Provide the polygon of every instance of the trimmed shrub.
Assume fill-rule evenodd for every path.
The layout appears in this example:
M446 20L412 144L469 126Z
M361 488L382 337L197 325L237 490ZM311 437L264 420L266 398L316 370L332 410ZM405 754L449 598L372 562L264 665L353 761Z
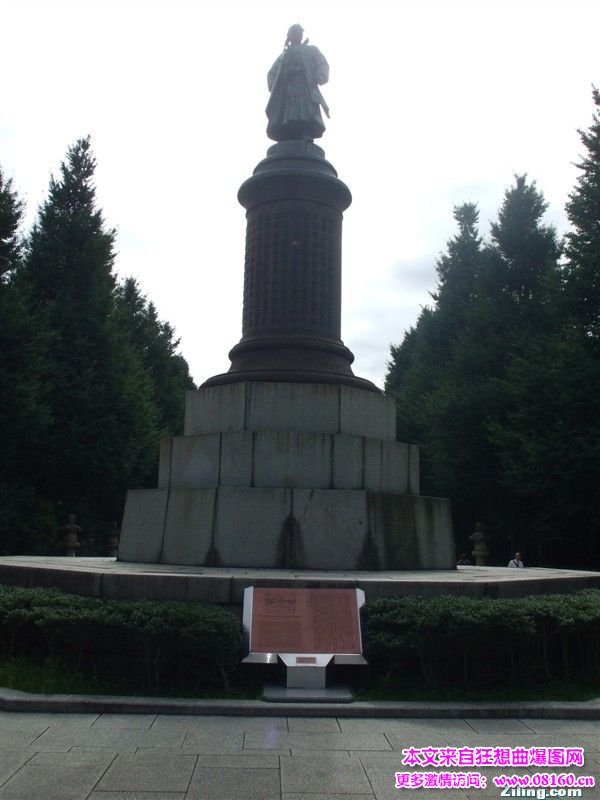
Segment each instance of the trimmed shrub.
M430 685L461 685L466 688L533 679L558 677L568 680L576 677L587 678L600 676L600 590L586 590L570 595L531 596L519 599L479 599L451 596L424 598L407 597L387 598L367 604L367 657L388 676L400 671L410 677L420 677Z
M228 676L239 664L242 638L240 622L233 614L216 606L181 602L110 600L77 596L57 590L0 586L0 641L4 655L38 655L43 651L49 658L61 660L76 671L82 668L105 673L117 669L121 675L128 674L132 681L156 690L160 688L166 675L176 686L178 681L197 685L211 671L218 676L224 687L228 689Z

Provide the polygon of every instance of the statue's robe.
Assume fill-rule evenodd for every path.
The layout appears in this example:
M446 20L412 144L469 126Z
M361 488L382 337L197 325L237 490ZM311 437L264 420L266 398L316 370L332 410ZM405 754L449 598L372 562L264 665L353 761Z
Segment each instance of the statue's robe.
M328 115L327 105L318 87L327 82L329 75L329 66L324 56L316 47L304 44L292 44L279 56L268 73L267 82L271 94L266 110L268 119L267 134L272 140L279 141L294 139L312 139L321 137L325 129L321 113L321 106Z

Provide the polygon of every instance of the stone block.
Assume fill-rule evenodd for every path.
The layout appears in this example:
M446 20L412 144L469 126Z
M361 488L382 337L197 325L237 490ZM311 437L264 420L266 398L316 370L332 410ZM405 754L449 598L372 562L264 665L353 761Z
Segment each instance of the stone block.
M128 490L121 532L118 556L119 561L148 562L159 562L161 553L167 507L168 489Z
M449 500L436 498L370 492L368 496L369 514L369 526L374 551L377 555L379 568L390 569L455 569L456 556Z
M161 561L171 564L205 564L211 547L216 489L177 489L173 488L170 492L166 518L164 540Z
M9 562L0 563L0 584L16 586L31 587L61 588L68 592L88 596L101 597L103 589L103 575L96 571L84 569L80 570L76 568L83 560L67 558L71 564L66 568L62 567L53 568L47 564L41 563L30 563L26 556L9 557ZM46 557L51 562L55 562L56 556ZM17 559L25 558L28 562L11 561Z
M185 420L184 435L192 435L244 429L246 384L238 383L205 388L186 392Z
M349 434L394 441L396 434L396 404L393 398L371 392L340 385L340 423L339 432Z
M370 391L341 385L251 381L244 383L234 383L204 388L186 393L185 436L230 431L293 431L311 433L341 433L385 439L392 442L395 438L395 402L392 398Z
M219 479L219 469L220 437L218 433L178 437L172 438L170 481L170 486L177 488L201 488L216 487Z
M407 490L409 494L418 495L420 491L420 449L418 445L414 444L408 444L408 451L409 464L408 471L408 488Z
M407 444L370 438L364 438L364 488L371 491L406 494L408 486L409 460L409 448Z
M364 437L341 435L335 435L333 441L332 486L337 489L364 489Z
M217 497L214 536L214 547L218 565L249 567L272 567L284 566L288 524L291 506L291 490L282 488L219 487Z
M293 431L313 433L337 433L339 429L339 386L326 384L283 383L269 382L251 382L247 384L246 428L255 431Z
M229 431L221 434L221 451L219 484L225 486L252 486L253 468L254 434L250 431Z
M169 437L165 437L160 440L158 482L158 488L168 488L170 484L171 464L171 451L172 439Z
M329 488L331 484L332 435L328 434L315 434L280 431L263 431L255 434L253 478L253 485L257 487L280 487Z
M290 566L301 569L320 569L345 570L359 569L363 556L363 550L367 539L368 523L367 494L363 491L341 490L316 490L294 489L292 510L294 521L294 529L295 545L292 549L293 557Z
M141 599L162 600L166 599L189 602L205 602L227 604L231 602L231 579L229 575L213 574L202 574L201 578L195 573L151 573L139 574L131 571L130 573L107 573L103 575L102 588L102 596L111 599Z

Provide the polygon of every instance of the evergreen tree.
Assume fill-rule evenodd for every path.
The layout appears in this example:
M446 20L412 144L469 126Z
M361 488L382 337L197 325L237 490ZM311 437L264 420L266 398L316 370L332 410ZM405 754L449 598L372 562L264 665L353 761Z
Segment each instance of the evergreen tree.
M437 263L438 285L436 293L432 295L436 303L437 310L445 321L445 326L450 336L454 336L476 298L476 280L481 267L481 240L478 229L479 213L477 206L473 202L454 207L454 218L458 225L459 231L447 244L447 252L439 257Z
M497 221L491 227L491 242L487 249L488 264L481 274L480 291L486 312L500 328L502 337L512 339L511 347L518 348L527 343L527 334L544 330L556 320L554 303L557 299L560 280L558 265L561 250L554 227L541 223L548 205L534 183L527 183L526 175L516 176L514 186L507 190Z
M30 240L21 280L31 308L49 332L45 357L49 366L46 393L51 417L44 448L40 453L36 481L65 514L73 510L90 530L90 521L119 519L126 487L141 484L150 477L155 461L158 438L157 415L146 370L119 325L115 309L115 280L113 272L115 232L105 227L101 212L96 207L93 180L95 163L87 137L69 149L58 179L51 178L48 198L41 208Z
M411 430L421 444L425 471L424 490L451 497L459 541L463 541L480 518L503 538L518 536L524 548L529 529L526 499L511 492L502 480L503 470L496 444L489 431L509 412L510 396L503 383L508 363L527 351L529 340L540 324L544 330L552 329L559 275L557 263L559 250L554 230L541 222L546 205L538 190L521 175L507 192L488 245L483 246L478 234L476 208L469 203L454 211L460 230L438 261L439 284L434 297L437 305L421 317L400 348L394 348L386 388L398 391L400 435Z
M570 194L566 209L573 230L567 234L566 254L568 259L567 276L567 293L573 318L591 340L595 349L600 351L600 91L593 87L593 100L596 108L590 130L578 132L587 153L577 165L581 171L574 191Z
M47 420L43 400L43 365L41 354L42 331L36 326L15 280L21 262L22 244L20 233L23 206L12 186L12 182L5 180L0 170L0 383L2 395L0 406L0 435L2 443L0 450L0 482L20 482L27 479L27 469L40 443L40 436Z
M159 320L155 306L143 296L136 281L132 278L127 278L117 289L117 298L121 322L127 332L136 351L141 357L152 384L154 401L159 413L159 426L165 435L177 435L183 433L183 427L185 400L185 391L195 388L186 360L177 352L179 342L170 323Z
M19 230L24 212L23 204L12 185L12 179L7 179L0 168L0 280L6 284L8 274L16 267L19 262L22 246Z
M468 311L475 299L475 283L481 259L481 241L478 231L478 210L476 204L466 203L454 208L454 218L458 225L458 233L447 243L447 252L440 255L437 263L438 285L432 296L435 302L435 308L423 308L415 327L408 331L401 345L391 347L391 360L388 364L385 391L398 399L398 434L400 438L411 441L421 439L425 428L422 416L424 410L423 399L437 387L446 368L452 342L461 334ZM427 470L427 459L423 466Z
M30 484L30 469L40 451L48 419L44 399L44 378L42 351L43 334L29 312L15 279L21 264L22 246L20 227L23 214L23 206L12 186L12 181L6 179L0 169L0 440L3 444L0 448L0 553L25 552L46 552L56 537L56 526L51 506Z
M548 316L528 338L528 348L509 363L503 381L502 391L509 397L505 419L496 419L489 429L502 466L501 479L513 494L527 499L532 536L551 563L583 567L600 566L600 423L597 409L600 383L600 94L595 88L592 95L597 109L590 131L579 133L588 153L578 165L582 172L566 207L573 229L566 237L566 263L563 301L548 304L554 313L548 325Z
M566 324L563 329L550 334L542 334L530 340L527 352L510 360L499 389L505 400L505 412L490 422L488 433L500 463L499 481L523 505L531 556L553 566L596 568L600 567L600 419L597 408L600 391L600 370L585 338Z

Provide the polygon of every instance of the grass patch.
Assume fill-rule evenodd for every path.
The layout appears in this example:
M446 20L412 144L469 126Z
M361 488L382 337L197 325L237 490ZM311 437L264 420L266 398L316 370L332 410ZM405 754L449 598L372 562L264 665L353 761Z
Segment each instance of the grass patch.
M56 660L48 659L39 662L21 656L10 658L0 658L0 686L32 693L53 694L107 695L124 696L175 697L199 699L256 699L260 697L262 686L250 682L242 685L232 685L229 690L225 691L217 686L211 686L197 691L179 690L175 687L167 686L159 690L152 690L146 686L142 687L128 680L73 672Z

